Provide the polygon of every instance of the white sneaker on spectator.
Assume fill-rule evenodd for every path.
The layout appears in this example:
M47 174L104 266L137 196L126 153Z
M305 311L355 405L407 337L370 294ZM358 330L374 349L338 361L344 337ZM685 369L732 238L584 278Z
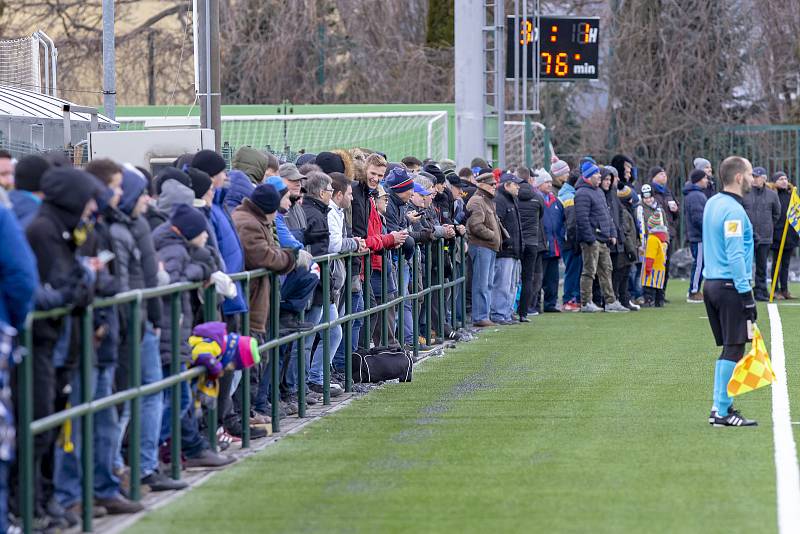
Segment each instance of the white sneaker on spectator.
M632 310L640 310L641 307L632 300L630 302L629 300L629 305Z
M604 308L601 308L592 302L587 303L589 304L582 305L580 311L586 313L591 313L602 312Z
M615 301L610 304L606 304L605 309L606 312L617 313L629 312L629 310L620 304L619 301Z

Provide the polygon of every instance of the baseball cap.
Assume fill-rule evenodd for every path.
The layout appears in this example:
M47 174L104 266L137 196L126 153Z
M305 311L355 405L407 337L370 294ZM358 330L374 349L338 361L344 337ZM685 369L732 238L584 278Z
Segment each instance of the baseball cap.
M418 183L414 183L413 191L421 195L426 196L433 194L428 190L423 187L419 184Z
M306 178L300 173L295 164L291 163L285 163L280 165L279 170L279 174L281 178L286 179L292 181L300 181Z

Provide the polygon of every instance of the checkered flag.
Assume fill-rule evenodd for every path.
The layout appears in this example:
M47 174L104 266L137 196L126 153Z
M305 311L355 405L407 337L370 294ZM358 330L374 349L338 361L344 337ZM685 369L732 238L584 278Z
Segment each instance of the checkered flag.
M728 395L732 397L766 386L774 382L775 377L763 338L757 326L753 325L754 330L752 344L750 352L737 363L732 376L727 386Z

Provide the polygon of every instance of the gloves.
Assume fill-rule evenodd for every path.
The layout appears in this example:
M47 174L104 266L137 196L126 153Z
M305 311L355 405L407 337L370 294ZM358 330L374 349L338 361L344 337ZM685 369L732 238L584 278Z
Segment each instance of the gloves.
M296 265L300 267L305 270L309 270L308 269L312 261L313 256L310 253L303 249L299 249L296 262Z
M212 272L210 279L215 285L216 292L229 299L235 298L238 293L236 285L229 276L221 271Z
M159 269L157 273L157 286L159 287L169 285L171 281L170 276L164 269Z
M757 319L757 310L756 303L752 291L748 291L747 293L739 293L744 309L747 319L753 323L755 323Z

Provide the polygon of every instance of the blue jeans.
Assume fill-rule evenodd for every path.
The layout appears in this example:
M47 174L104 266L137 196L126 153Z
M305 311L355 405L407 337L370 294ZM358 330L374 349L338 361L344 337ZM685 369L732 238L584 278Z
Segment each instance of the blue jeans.
M702 272L704 264L703 257L703 251L702 242L690 243L690 248L693 259L690 280L690 286L689 293L699 293L703 279Z
M565 268L564 285L562 301L565 304L569 302L580 303L580 278L582 270L582 255L569 248L564 248L562 252Z
M323 360L323 344L321 340L317 347L311 360L311 350L315 336L311 335L306 337L305 342L305 357L307 373L307 382L310 384L322 385L323 379L324 365L330 365L331 360L334 353L338 348L342 340L342 329L340 325L330 329L330 351ZM318 324L322 317L322 307L313 307L309 315L311 322ZM338 312L334 304L329 304L329 312L331 321L338 319Z
M333 358L333 366L338 372L343 372L345 368L345 348L344 343L340 343ZM360 291L351 293L351 310L353 314L364 310L364 305L363 292ZM362 322L361 318L352 321L351 340L352 350L356 351L358 347L359 338ZM347 299L347 294L342 297ZM344 313L344 307L342 307L342 313Z
M644 293L641 283L641 274L642 264L638 263L632 266L629 280L629 290L630 294L633 299L638 299L642 297Z
M93 415L94 491L95 497L104 499L120 497L119 479L114 475L113 470L119 431L116 407L111 407ZM63 446L57 445L55 449L54 490L55 498L62 507L69 507L81 500L82 477L81 460L81 418L74 418L72 422L71 439L74 444L74 450L70 453L65 452ZM92 384L95 400L111 395L115 369L114 365L103 367L95 367L92 371ZM70 396L70 402L73 406L81 403L81 392L79 372L72 380L72 392Z
M286 275L281 282L281 302L280 307L282 311L294 313L299 313L303 311L313 295L315 289L319 283L319 277L307 270L295 269Z
M496 258L494 268L494 272L493 281L491 287L491 310L490 319L495 322L502 321L508 321L512 319L513 307L516 295L516 281L514 277L514 270L517 260L513 258Z
M188 457L195 457L207 448L206 443L200 433L199 428L199 423L195 416L190 390L189 382L182 382L180 392L181 428L181 451ZM171 388L164 389L164 407L161 422L161 442L166 441L171 435ZM163 366L162 371L165 376L169 376L169 366ZM180 372L187 370L185 364L181 364Z
M488 320L490 311L491 301L491 282L494 275L496 252L489 248L475 245L471 245L469 251L470 258L472 259L472 318L473 322Z

